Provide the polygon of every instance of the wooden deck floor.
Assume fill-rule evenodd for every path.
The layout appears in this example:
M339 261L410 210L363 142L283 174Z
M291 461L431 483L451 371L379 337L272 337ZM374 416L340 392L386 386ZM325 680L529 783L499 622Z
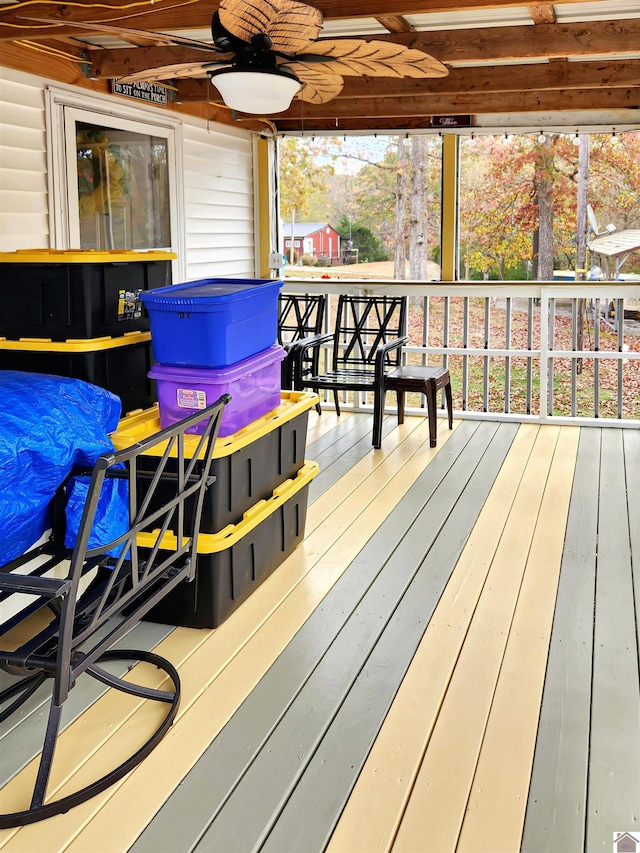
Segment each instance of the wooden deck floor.
M184 689L179 718L156 750L123 781L82 806L34 826L0 832L0 849L7 851L217 851L367 853L377 851L533 853L611 850L613 831L640 832L640 431L459 421L451 434L441 422L438 449L429 449L427 421L411 417L401 428L387 418L382 451L370 450L370 416L310 413L307 458L318 461L321 472L310 486L305 542L218 630L210 631L141 624L124 645L154 647L178 665ZM142 741L157 712L134 699L79 683L69 699L52 785L61 793L114 764ZM6 812L22 805L43 718L42 697L34 696L20 719L0 727L0 808Z

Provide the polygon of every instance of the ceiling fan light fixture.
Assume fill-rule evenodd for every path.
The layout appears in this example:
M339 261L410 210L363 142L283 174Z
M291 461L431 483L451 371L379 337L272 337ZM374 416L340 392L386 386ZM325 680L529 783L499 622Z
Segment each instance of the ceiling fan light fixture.
M219 91L225 104L229 107L240 112L255 114L269 114L282 112L288 109L295 94L300 90L302 83L293 73L281 68L255 70L251 69L240 69L235 67L222 69L210 72L211 81Z

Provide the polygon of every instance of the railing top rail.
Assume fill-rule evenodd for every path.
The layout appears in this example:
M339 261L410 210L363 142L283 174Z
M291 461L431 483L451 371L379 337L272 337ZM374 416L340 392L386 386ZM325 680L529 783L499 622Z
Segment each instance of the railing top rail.
M389 295L434 296L447 296L503 297L512 295L540 299L544 293L549 298L638 298L640 294L640 283L612 281L587 282L531 281L486 282L466 281L451 282L435 281L426 282L373 279L348 279L286 278L282 289L286 292L298 292L302 289L309 293L346 293L367 292L373 294L383 292Z

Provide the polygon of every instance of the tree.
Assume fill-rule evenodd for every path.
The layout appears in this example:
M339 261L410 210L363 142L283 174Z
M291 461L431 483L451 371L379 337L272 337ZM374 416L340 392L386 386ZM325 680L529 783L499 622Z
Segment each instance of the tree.
M424 135L416 135L411 138L412 165L411 174L410 207L410 279L423 281L427 279L427 217L426 213L427 189L428 138Z
M547 138L544 142L538 143L534 149L534 169L533 184L538 211L537 273L536 279L543 280L553 280L554 258L554 244L553 240L554 218L554 179L555 175L554 160L554 154L551 138Z
M361 262L365 260L371 262L387 260L388 256L383 250L382 245L369 228L358 222L350 222L347 215L343 215L337 223L336 228L342 240L347 240L350 238L353 242L353 246L358 249L359 259Z
M405 138L398 138L398 155L396 175L395 233L394 246L394 279L404 280L406 276L406 240L405 227L407 203L408 147L405 143Z

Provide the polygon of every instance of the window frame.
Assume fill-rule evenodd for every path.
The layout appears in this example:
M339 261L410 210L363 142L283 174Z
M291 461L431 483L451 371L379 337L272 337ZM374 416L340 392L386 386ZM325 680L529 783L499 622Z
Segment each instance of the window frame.
M157 108L139 104L131 105L112 97L47 87L45 93L48 175L51 247L57 249L80 248L76 170L76 125L78 121L165 138L167 142L169 185L171 246L164 248L177 254L177 260L173 262L173 281L184 280L186 274L185 251L185 216L183 170L183 145L182 122L178 118L164 114Z

